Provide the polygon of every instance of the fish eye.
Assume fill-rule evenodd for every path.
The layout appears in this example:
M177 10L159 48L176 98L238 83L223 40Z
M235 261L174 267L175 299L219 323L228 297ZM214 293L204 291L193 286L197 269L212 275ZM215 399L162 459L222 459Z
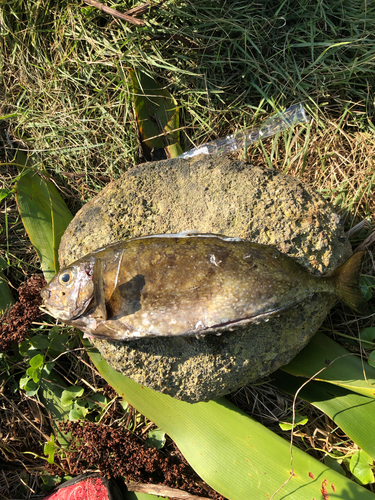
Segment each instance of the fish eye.
M66 271L68 272L64 272L59 278L59 281L60 283L65 285L69 284L73 277L71 271Z

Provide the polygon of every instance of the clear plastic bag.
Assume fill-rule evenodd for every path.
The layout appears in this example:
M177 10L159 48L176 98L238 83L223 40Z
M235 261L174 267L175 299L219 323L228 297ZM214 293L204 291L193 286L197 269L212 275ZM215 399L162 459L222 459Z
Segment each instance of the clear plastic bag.
M306 113L301 103L289 107L289 108L283 112L279 113L265 121L263 125L259 128L252 128L241 131L223 138L205 143L197 147L182 154L179 158L190 158L200 154L208 154L219 155L240 149L242 149L258 140L272 136L298 123L305 123L310 121L310 117Z

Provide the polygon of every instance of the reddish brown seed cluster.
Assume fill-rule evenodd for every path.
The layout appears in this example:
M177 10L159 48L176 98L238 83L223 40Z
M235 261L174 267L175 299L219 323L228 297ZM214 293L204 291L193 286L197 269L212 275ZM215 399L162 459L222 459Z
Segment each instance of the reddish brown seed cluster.
M18 291L19 295L19 299L5 315L0 320L0 351L7 351L13 342L21 342L26 336L31 323L39 319L41 315L39 307L42 303L42 299L40 295L41 289L46 285L46 281L43 276L37 275L31 277L28 281L19 287Z
M69 474L77 475L89 469L98 468L102 476L111 477L125 476L128 481L135 481L145 483L159 484L187 491L193 494L209 497L215 500L225 500L219 494L207 486L202 487L202 481L187 464L176 457L168 457L163 453L154 448L145 445L137 436L126 430L117 427L87 422L83 423L76 421L60 423L60 429L64 432L71 432L72 438L67 456L67 462L64 467L73 464ZM62 471L54 465L48 467L54 474Z

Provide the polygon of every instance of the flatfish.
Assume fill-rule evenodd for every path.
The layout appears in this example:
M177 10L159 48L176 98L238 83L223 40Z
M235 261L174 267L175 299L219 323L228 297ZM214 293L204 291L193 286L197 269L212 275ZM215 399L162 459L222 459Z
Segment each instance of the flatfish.
M356 311L360 311L365 301L359 287L359 275L364 252L354 253L346 262L333 272L324 276L314 276L298 263L273 247L223 235L186 233L153 235L130 239L96 250L61 270L42 291L45 307L52 316L83 331L86 335L111 340L133 340L139 338L166 336L219 334L250 323L258 323L296 306L314 293L328 293L334 295Z

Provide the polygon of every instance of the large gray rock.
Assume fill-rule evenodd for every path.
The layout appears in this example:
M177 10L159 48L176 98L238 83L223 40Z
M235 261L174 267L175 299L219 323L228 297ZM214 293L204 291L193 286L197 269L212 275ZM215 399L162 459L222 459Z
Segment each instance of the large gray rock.
M283 175L273 170L256 167L229 157L210 157L202 155L188 160L175 159L145 164L129 171L119 180L110 184L80 210L64 234L59 251L60 265L65 266L95 249L125 238L158 233L174 233L191 230L235 236L275 246L306 267L314 274L324 274L334 269L351 255L351 247L344 234L341 221L320 195L297 179ZM125 342L111 342L95 339L91 340L112 367L142 384L177 398L192 402L217 398L270 373L291 360L306 344L318 329L334 302L334 298L325 294L316 294L296 307L259 325L252 324L218 336L208 335L202 338L158 338Z

